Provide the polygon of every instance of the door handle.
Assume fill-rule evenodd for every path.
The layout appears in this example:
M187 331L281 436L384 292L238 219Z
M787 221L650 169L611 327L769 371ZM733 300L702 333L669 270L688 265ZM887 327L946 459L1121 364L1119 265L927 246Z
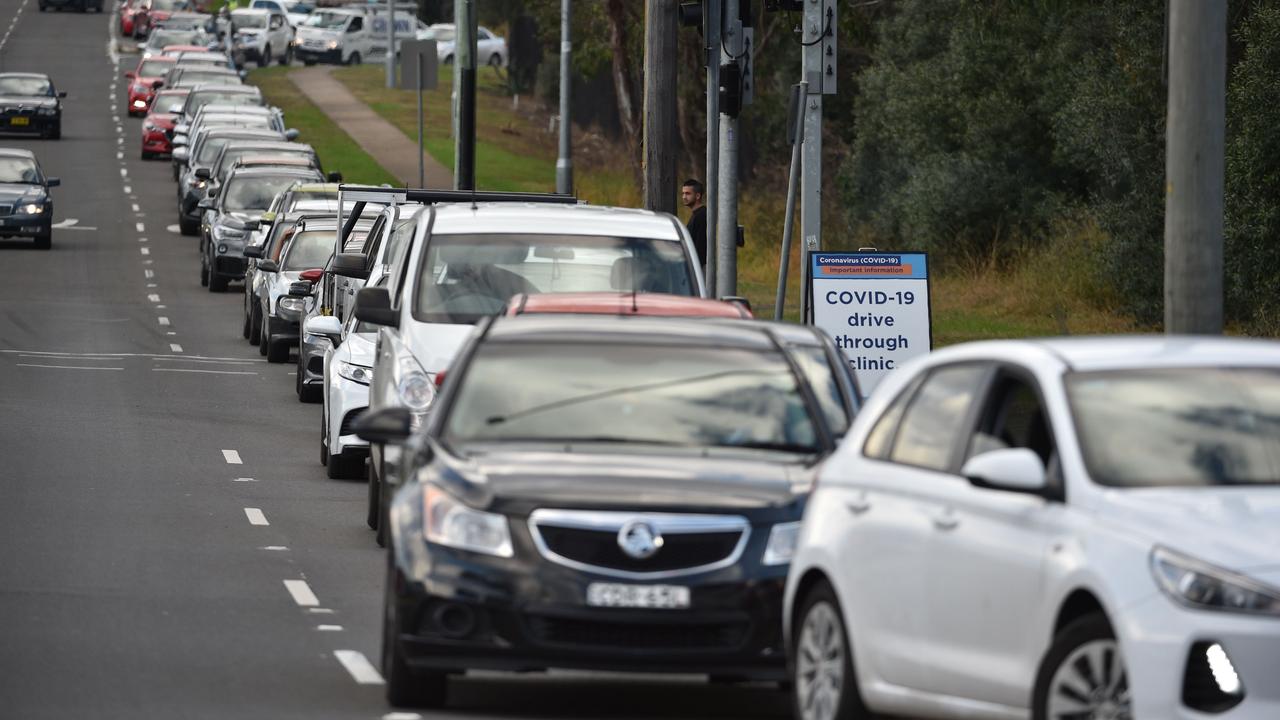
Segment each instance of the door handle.
M959 518L949 509L941 513L937 514L932 517L933 524L937 529L947 531L955 529L959 524Z
M871 504L865 493L862 493L854 499L847 502L846 506L849 511L855 515L860 515L865 513L871 509Z

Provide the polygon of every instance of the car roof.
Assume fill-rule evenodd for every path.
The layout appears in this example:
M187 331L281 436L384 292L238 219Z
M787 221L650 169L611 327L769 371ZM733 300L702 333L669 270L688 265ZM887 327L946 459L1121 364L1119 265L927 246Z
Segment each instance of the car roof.
M470 203L446 203L437 205L432 233L437 234L477 234L518 232L527 234L594 235L679 241L681 237L672 216L647 210L578 204L562 204L527 202L491 202L474 205Z
M313 167L262 166L239 168L233 171L231 176L238 177L280 177L291 176L314 177L317 172Z
M0 148L0 156L11 157L22 157L35 159L35 153L31 150L20 148Z
M558 293L521 294L513 297L507 307L506 315L549 314L581 314L671 317L694 317L746 319L753 316L741 304L724 301L659 293L601 292L564 292Z
M943 348L929 355L930 363L987 359L1018 359L1029 363L1044 362L1055 363L1069 370L1088 371L1123 370L1127 369L1223 366L1280 366L1280 342L1258 339L1211 336L1159 335L1152 334L1042 338L972 342Z
M194 86L192 92L221 92L233 94L244 94L261 95L260 91L257 87L249 85L233 85L218 83L202 83Z
M0 78L9 77L19 77L36 78L49 80L48 74L28 72L0 72Z
M290 155L273 155L269 154L247 155L237 158L235 162L238 167L275 165L273 166L293 166L312 167L311 159L295 153Z
M226 126L216 125L212 126L202 125L199 129L205 137L222 137L226 136L250 141L278 139L283 137L281 132L267 128L232 125Z
M777 347L767 331L772 324L760 322L711 322L698 318L689 318L601 315L566 315L546 314L496 318L487 335L488 340L514 342L606 342L616 344L675 344L706 347L768 350Z
M230 143L224 147L224 151L240 150L259 151L267 151L258 154L267 154L271 151L281 151L291 153L315 152L311 146L301 143L282 140L248 140L242 143Z
M206 114L249 115L271 115L273 110L264 106L248 105L240 105L220 103L208 103L200 108L198 112Z

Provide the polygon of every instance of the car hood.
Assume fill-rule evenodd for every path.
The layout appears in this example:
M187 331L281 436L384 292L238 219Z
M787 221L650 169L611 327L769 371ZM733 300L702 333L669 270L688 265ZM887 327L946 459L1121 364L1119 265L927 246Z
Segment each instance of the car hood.
M448 368L458 351L475 328L470 324L424 323L413 321L408 323L402 335L403 341L423 369L429 373L437 373Z
M25 196L34 199L38 199L44 197L45 193L43 187L36 185L13 183L0 183L0 202L10 204L14 203Z
M1237 487L1173 489L1172 488L1109 490L1105 501L1099 506L1098 516L1124 532L1141 534L1156 543L1222 567L1260 577L1264 574L1274 582L1280 578L1280 486Z
M327 40L340 38L343 34L341 30L332 30L310 27L301 27L296 30L296 36L302 39Z
M36 96L10 96L0 95L0 106L20 106L36 108L41 107L53 107L57 105L57 98Z
M442 452L432 470L442 473L440 478L464 481L461 486L471 504L522 517L538 508L629 510L652 512L729 512L779 521L779 516L798 512L798 503L810 490L813 468L796 462L770 462L765 455L705 457L682 449L673 452L655 448L629 452L624 449L607 452L592 450L572 451L537 449L522 450L475 445L468 448L479 453L459 459Z
M376 355L376 333L350 333L341 345L347 361L353 364L372 368Z

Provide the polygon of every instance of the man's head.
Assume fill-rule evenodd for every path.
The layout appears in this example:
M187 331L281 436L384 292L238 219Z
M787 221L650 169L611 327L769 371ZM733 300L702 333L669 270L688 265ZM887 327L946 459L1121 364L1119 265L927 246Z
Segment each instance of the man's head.
M683 205L691 209L696 209L702 205L704 196L704 187L702 183L695 179L688 179L682 185L681 197Z

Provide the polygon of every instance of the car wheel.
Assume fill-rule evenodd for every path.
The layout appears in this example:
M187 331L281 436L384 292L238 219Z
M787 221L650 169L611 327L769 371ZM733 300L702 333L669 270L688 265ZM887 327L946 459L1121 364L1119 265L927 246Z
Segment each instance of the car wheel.
M193 221L185 219L179 211L179 225L181 234L187 236L194 236L198 235L200 228L200 224L198 220Z
M259 68L265 67L271 63L272 57L271 48L269 44L265 46L263 51L259 57L257 63Z
M365 464L366 476L366 480L368 488L367 513L366 521L368 526L371 530L377 530L379 523L378 511L379 507L379 488L374 474L372 468L372 458Z
M1038 672L1033 697L1033 719L1040 720L1080 717L1133 717L1132 703L1127 681L1127 673L1121 649L1109 622L1104 616L1096 613L1073 622L1058 634L1045 657Z
M502 68L502 58L499 54L495 53L491 55L488 63L490 67L497 68Z
M207 262L207 256L203 253L201 253L200 278L201 287L208 287L210 282L209 268Z
M251 328L252 325L251 320L251 313L248 308L245 308L243 312L242 333L242 338L247 340L252 337Z
M359 52L353 52L348 59L348 65L360 65L362 62L362 58Z
M798 614L793 651L792 676L794 716L800 720L840 720L870 717L861 699L854 672L848 635L835 593L829 584L822 582L805 596Z
M345 453L340 453L336 455L330 455L327 470L328 477L332 479L339 479L354 480L360 478L360 471L363 467L363 457L349 455Z
M444 704L447 692L447 676L441 672L416 672L408 665L395 639L399 622L394 584L396 570L392 553L388 551L388 569L386 586L384 590L384 608L382 660L382 671L387 687L387 701L395 707L439 707Z
M293 58L293 54L292 45L287 46L285 51L278 60L278 63L283 66L291 65Z
M288 361L290 345L283 341L272 341L268 336L267 343L266 357L269 363L280 364Z
M248 338L250 344L257 344L261 329L262 321L261 312L255 298L250 313L250 328Z
M267 355L269 344L269 321L264 317L260 324L260 330L258 334L258 346L259 354L263 356Z
M47 250L51 249L51 229L35 237L34 246L36 249Z

